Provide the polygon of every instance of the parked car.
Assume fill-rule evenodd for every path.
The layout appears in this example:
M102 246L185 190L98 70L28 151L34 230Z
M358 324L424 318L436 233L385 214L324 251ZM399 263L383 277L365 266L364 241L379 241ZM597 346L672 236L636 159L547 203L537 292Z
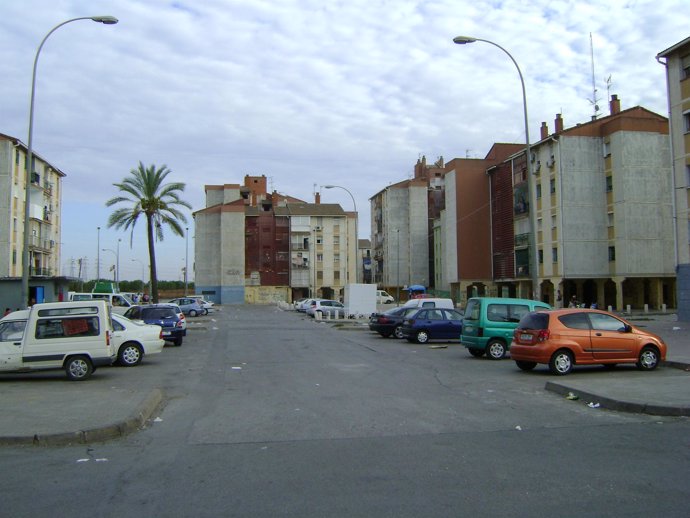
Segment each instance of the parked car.
M407 301L403 304L403 307L420 308L443 308L454 309L455 306L451 298L440 298L426 297L424 298L414 298Z
M204 299L202 295L189 295L189 298L193 298L197 300L204 310L204 314L208 314L209 312L213 310L214 304L214 302Z
M296 307L297 312L306 312L313 302L321 299L313 298L308 298L306 299L302 299Z
M94 292L84 293L70 292L68 297L70 301L97 300L104 300L111 304L114 313L124 314L128 308L135 304L125 293L92 293Z
M89 378L97 367L111 365L116 359L116 352L111 343L111 339L113 331L111 306L104 300L87 300L74 302L39 303L26 310L14 311L0 320L0 372L24 372L63 369L70 380L79 381Z
M160 353L163 349L165 342L162 332L162 327L159 325L148 324L131 320L121 315L112 314L113 326L113 334L111 342L117 352L117 361L120 365L127 366L134 366L140 363L144 355L148 355Z
M422 344L427 342L432 339L455 340L459 341L462 330L462 322L463 316L458 310L445 308L424 308L405 316L400 331L403 337L410 341L415 341Z
M204 314L208 314L200 303L198 299L189 297L182 297L169 300L168 303L177 305L182 311L186 315L193 317Z
M396 338L403 338L401 331L402 323L405 316L418 311L417 308L396 307L381 313L372 313L369 320L369 329L378 333L383 337L388 337L393 336Z
M521 370L531 370L538 364L548 364L551 372L557 375L565 375L571 372L573 365L603 364L610 368L619 363L635 363L639 369L647 371L653 370L666 358L667 346L659 336L634 326L623 319L605 311L589 309L563 309L559 310L531 312L523 316L514 332L513 339L510 350L511 357Z
M337 316L341 316L345 317L347 312L345 306L340 302L336 300L322 299L315 299L317 300L312 300L312 302L305 312L314 318L318 313L322 316L329 316L333 317Z
M162 336L164 340L172 342L175 346L181 346L183 342L183 338L186 334L186 322L185 317L180 308L173 304L152 304L140 306L138 305L132 307L123 315L131 320L140 320L148 324L154 324L162 327Z
M547 303L529 299L511 298L477 297L469 299L465 309L461 342L474 357L482 357L485 353L488 359L499 360L505 356L511 343L514 331L522 317L529 312L541 309L551 309Z
M389 304L395 302L395 301L394 297L389 294L385 291L381 290L377 290L376 293L376 303L379 304Z

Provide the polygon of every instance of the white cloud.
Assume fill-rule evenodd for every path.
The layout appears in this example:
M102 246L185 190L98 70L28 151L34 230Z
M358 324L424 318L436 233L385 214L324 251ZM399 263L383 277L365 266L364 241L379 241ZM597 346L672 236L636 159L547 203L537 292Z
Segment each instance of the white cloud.
M604 115L608 108L605 79L609 76L624 108L639 104L659 113L666 114L664 69L653 58L660 51L689 36L684 22L685 0L649 1L460 1L384 0L182 1L29 0L0 5L0 54L6 79L0 85L0 131L26 140L31 67L38 44L52 26L72 17L108 13L121 19L114 27L81 21L57 30L46 43L39 62L34 142L36 151L66 172L63 200L67 215L63 225L64 257L94 257L93 237L96 225L102 227L101 239L116 242L118 235L105 229L108 211L102 204L115 193L112 183L119 181L140 161L171 167L174 180L187 182L187 198L197 210L204 206L204 184L241 183L245 174L266 174L277 191L312 200L314 184L337 183L349 188L356 197L362 236L369 227L368 198L390 183L409 177L420 153L429 157L484 156L493 143L524 140L521 91L515 67L501 50L481 42L461 46L452 44L453 36L466 35L496 41L513 55L525 76L532 138L536 138L541 120L553 127L554 114L562 112L567 126L586 121L592 116L590 32L593 39L597 96ZM178 276L185 242L168 234L158 256L160 271L172 278ZM340 202L348 211L352 202L344 191L323 191L323 201ZM137 243L131 257L146 261L144 244ZM129 260L132 276L139 276L139 264Z

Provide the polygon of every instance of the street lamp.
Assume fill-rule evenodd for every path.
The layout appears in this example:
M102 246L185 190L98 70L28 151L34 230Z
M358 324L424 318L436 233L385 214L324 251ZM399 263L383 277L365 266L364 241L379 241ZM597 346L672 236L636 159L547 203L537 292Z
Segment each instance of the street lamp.
M97 283L100 279L100 230L100 226L98 226L97 229L97 267L96 265L97 271L96 281Z
M398 307L400 304L400 238L399 240L400 228L396 229L397 239L397 277L396 281L397 291L397 295Z
M346 188L342 186L336 185L324 185L323 187L326 189L339 188L345 190L350 196L353 202L354 209L355 215L355 255L354 253L355 261L355 282L358 282L359 272L359 260L358 255L359 251L358 244L358 216L356 204L354 197L350 191ZM348 267L347 277L349 283L349 262Z
M132 258L131 261L140 263L142 268L142 292L145 291L145 287L146 283L145 278L145 266L142 260Z
M29 271L30 267L29 256L30 212L30 188L33 171L33 129L34 107L36 75L38 59L42 48L49 36L59 28L68 23L80 20L90 20L108 25L118 23L118 19L112 16L93 16L89 17L80 17L67 20L53 27L46 35L41 42L36 53L33 65L32 82L31 89L29 119L26 167L25 199L23 249L22 252L22 280L21 293L23 306L27 303L29 295Z
M118 292L120 291L119 286L119 245L122 239L118 239L117 246L117 250L115 250L105 248L101 250L104 251L108 251L114 254L115 254L116 258L115 277L115 282L116 288Z
M188 294L188 234L189 230L188 227L185 227L185 235L186 239L185 248L186 246L185 253L185 260L184 281L184 292L185 298Z
M530 298L540 299L540 288L538 283L537 244L537 238L535 230L534 218L536 217L536 205L534 202L534 194L532 188L532 172L529 130L528 114L526 93L524 79L520 68L518 64L511 54L504 48L498 44L489 40L478 38L463 36L457 36L452 40L457 44L467 44L479 41L493 45L503 51L511 60L517 69L521 83L523 103L526 146L525 153L527 168L527 177L528 197L530 209L529 212L529 227L532 244L529 248L530 260L530 273L533 291Z

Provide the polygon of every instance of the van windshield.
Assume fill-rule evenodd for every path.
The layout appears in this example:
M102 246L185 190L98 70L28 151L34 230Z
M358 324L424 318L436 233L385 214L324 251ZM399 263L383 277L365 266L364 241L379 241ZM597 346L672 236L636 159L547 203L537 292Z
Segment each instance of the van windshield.
M481 303L477 300L470 300L467 305L464 315L464 320L479 320L480 316L480 307Z

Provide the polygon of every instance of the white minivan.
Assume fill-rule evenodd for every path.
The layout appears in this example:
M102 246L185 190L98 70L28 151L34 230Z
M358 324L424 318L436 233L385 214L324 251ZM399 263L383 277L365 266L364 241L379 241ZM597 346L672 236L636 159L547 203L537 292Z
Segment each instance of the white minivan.
M382 290L377 290L376 293L376 303L379 304L389 304L395 302L395 298L386 292L387 291Z
M132 306L136 304L125 294L121 293L78 293L70 292L69 297L69 301L96 300L104 300L110 303L113 309L113 311L119 314L123 314Z
M403 307L408 308L440 308L455 309L455 306L451 298L434 298L428 297L430 298L417 298L411 299L404 303Z
M97 367L110 365L116 360L117 352L111 344L113 328L110 304L102 300L34 304L30 309L14 311L0 320L0 372L28 372L40 370L64 369L68 379L76 381L87 379Z

